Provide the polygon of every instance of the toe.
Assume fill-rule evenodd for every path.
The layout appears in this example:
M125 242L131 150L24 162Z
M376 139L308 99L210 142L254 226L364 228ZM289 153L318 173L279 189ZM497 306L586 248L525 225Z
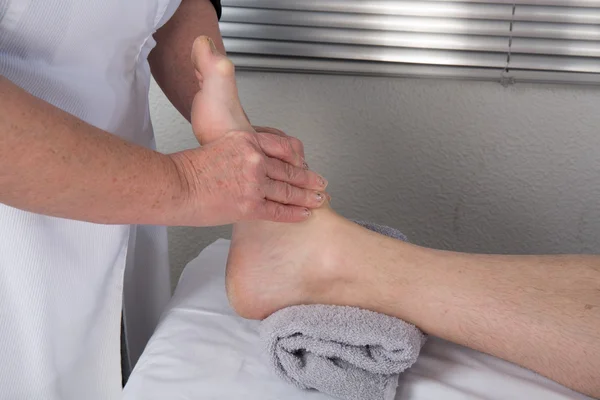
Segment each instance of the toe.
M192 61L196 71L199 80L206 77L217 75L221 78L231 80L235 79L235 69L233 63L225 56L218 51L211 38L207 36L200 36L194 41L192 49Z
M209 37L205 36L201 36L196 38L194 42L192 47L192 51L191 55L192 61L197 72L201 74L206 71L206 62L211 60L214 56L212 48L214 47L214 45Z
M233 63L224 55L217 50L212 40L206 36L200 36L194 42L192 50L192 59L201 90L210 92L209 95L215 101L236 106L232 108L241 108L239 101L237 89L235 81L235 68Z

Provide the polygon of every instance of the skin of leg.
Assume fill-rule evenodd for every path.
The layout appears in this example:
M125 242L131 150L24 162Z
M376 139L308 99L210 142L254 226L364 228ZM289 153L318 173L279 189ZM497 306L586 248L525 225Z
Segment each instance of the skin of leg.
M297 304L331 304L355 306L391 315L411 322L429 334L499 357L530 369L588 395L600 397L599 371L600 367L600 256L505 256L465 254L432 250L391 239L367 230L338 215L328 206L315 210L308 221L295 224L282 224L266 222L248 222L235 224L227 268L227 291L232 306L244 318L261 319L284 307ZM198 40L194 47L194 58L202 83L202 90L196 98L192 117L195 133L207 143L234 129L252 130L237 97L232 65L224 57L214 53L206 41Z
M336 296L339 303L350 304L395 316L411 322L429 334L496 356L533 370L562 384L593 397L600 397L600 277L600 256L506 256L463 254L390 244L383 246L364 248L363 252L371 254L369 269L362 267L343 272L355 276L344 280L358 283L354 293L361 292L356 303L342 294Z

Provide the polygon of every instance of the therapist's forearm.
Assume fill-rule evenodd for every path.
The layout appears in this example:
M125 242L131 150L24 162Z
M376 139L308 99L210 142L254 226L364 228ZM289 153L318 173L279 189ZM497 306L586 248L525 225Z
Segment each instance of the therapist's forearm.
M31 95L0 75L0 203L40 214L99 223L130 224L138 223L165 224L171 210L176 209L183 200L177 169L169 157L125 141L113 135L92 126L69 114Z
M152 73L156 81L167 97L180 113L190 122L191 108L194 97L198 90L198 82L191 60L191 49L195 38L204 35L209 36L221 52L225 52L218 24L217 14L210 0L183 0L180 6L172 18L160 29L154 35L157 42L149 57Z

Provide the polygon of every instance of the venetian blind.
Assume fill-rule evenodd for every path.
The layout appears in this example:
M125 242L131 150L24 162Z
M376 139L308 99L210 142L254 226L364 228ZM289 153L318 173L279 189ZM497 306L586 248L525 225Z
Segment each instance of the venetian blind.
M323 0L224 0L221 28L229 54L240 69L350 74L470 78L497 80L506 84L522 81L553 81L594 84L600 84L600 0L556 0L480 1Z

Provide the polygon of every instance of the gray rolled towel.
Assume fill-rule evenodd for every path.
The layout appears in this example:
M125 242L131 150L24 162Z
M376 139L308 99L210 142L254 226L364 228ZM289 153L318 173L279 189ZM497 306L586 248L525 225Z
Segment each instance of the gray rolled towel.
M426 339L425 335L413 325L399 319L367 310L350 307L319 305L303 305L285 308L273 314L260 323L260 335L265 345L270 363L280 377L302 389L319 391L343 400L391 400L395 397L399 374L414 364ZM406 240L405 236L395 229L370 223L356 222L368 229L401 240Z

